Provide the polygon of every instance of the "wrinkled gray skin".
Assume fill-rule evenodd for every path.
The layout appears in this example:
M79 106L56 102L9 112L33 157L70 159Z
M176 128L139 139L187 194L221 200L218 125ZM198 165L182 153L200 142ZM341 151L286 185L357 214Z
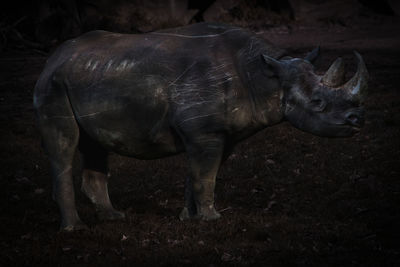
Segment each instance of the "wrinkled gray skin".
M54 186L53 196L59 206L62 218L61 229L69 231L85 227L76 212L72 176L73 154L79 149L83 159L83 173L82 190L95 205L101 219L124 219L124 214L114 209L109 199L107 185L107 156L109 151L141 159L156 159L183 152L187 153L191 172L185 183L185 204L179 218L184 219L194 217L210 221L220 217L214 206L214 190L217 171L236 143L264 128L287 120L299 129L322 136L352 136L363 123L363 111L360 106L361 92L365 91L367 75L364 63L359 55L359 71L346 85L342 80L342 62L337 63L322 77L315 74L311 63L316 57L319 50L315 50L305 59L284 57L284 53L263 39L244 29L218 24L201 23L185 27L138 35L119 34L102 31L89 32L76 39L65 42L49 59L35 87L34 104L39 128L51 163ZM332 84L337 87L330 87L325 84Z

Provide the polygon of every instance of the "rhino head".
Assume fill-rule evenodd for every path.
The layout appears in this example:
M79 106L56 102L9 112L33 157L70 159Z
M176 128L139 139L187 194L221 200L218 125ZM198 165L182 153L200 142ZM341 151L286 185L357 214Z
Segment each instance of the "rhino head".
M368 72L360 53L354 52L358 60L358 68L356 74L346 83L344 79L345 73L343 60L339 58L333 63L324 75L317 75L314 71L313 63L319 54L319 48L315 48L305 59L296 58L292 58L277 60L266 55L263 55L264 60L273 70L279 79L284 92L283 102L284 116L290 123L301 130L320 136L335 137L351 136L359 131L364 123L364 114L363 101L367 89L368 77Z

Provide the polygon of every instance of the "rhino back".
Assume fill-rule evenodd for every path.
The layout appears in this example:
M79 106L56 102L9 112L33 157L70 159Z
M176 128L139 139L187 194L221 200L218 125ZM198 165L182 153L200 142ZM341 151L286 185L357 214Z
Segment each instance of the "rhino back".
M46 67L44 81L52 79L64 86L70 100L76 119L84 130L95 139L122 154L145 158L152 158L180 152L183 147L177 132L183 129L194 132L206 128L210 131L226 131L238 115L245 125L250 119L250 110L247 89L239 74L240 62L237 62L237 54L249 41L251 34L242 29L224 25L204 23L170 30L138 35L120 34L102 31L90 32L61 46L49 60L50 64ZM242 113L234 113L239 104Z

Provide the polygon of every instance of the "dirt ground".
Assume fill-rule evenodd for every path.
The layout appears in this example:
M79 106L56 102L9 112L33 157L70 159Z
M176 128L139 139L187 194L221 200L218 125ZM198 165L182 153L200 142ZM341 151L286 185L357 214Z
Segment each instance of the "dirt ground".
M351 138L341 139L320 138L298 131L286 123L266 129L237 146L233 154L224 164L217 178L216 205L224 217L214 222L189 221L181 222L177 217L183 204L183 183L186 172L186 161L184 155L153 161L144 161L111 155L110 197L117 208L127 212L128 218L124 221L103 223L96 220L94 209L80 191L79 169L75 173L77 206L82 219L89 225L90 230L73 233L58 232L59 222L58 210L51 197L51 180L48 161L40 145L40 139L35 128L32 104L33 87L44 65L46 57L37 53L19 50L10 50L0 55L0 144L1 162L0 185L0 266L70 266L152 265L171 266L185 265L200 266L243 265L276 266L400 266L400 61L400 24L398 18L370 18L355 25L325 24L317 26L295 25L256 30L260 34L296 56L303 56L316 45L321 44L322 56L316 67L323 72L337 56L343 56L348 65L349 78L357 66L352 51L357 50L363 55L371 76L369 96L366 101L367 121L361 133Z

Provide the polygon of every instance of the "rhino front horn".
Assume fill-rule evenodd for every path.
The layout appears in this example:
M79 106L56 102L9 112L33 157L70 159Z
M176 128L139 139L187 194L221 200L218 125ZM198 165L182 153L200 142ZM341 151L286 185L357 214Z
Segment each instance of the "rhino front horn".
M358 100L362 100L364 97L366 93L368 85L369 74L363 59L361 55L358 52L354 51L354 53L358 60L358 64L357 71L353 77L345 84L344 83L343 88L349 94L351 98Z
M344 84L345 72L344 64L342 58L337 58L327 71L322 78L322 83L327 86L330 87L339 87L339 86Z

